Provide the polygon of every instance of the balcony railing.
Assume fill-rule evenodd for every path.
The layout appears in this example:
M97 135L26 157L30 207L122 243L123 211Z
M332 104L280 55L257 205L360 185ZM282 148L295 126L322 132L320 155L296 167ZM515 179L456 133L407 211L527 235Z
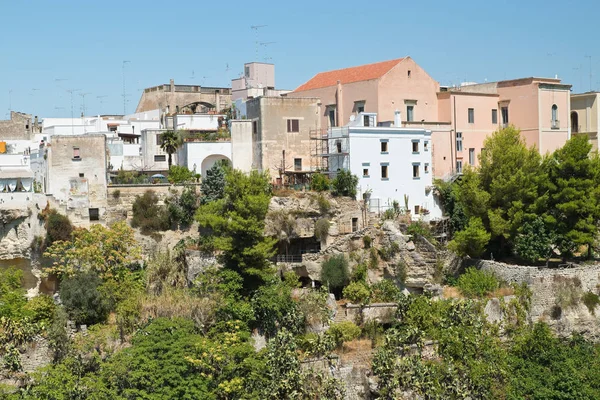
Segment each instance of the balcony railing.
M277 255L276 260L277 263L302 263L302 255L300 254L295 254L293 255Z

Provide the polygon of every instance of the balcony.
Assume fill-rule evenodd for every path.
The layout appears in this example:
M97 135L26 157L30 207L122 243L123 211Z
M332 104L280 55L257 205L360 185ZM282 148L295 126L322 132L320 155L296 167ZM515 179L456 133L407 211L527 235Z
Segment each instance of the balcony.
M560 124L559 120L552 120L551 123L551 129L560 129Z

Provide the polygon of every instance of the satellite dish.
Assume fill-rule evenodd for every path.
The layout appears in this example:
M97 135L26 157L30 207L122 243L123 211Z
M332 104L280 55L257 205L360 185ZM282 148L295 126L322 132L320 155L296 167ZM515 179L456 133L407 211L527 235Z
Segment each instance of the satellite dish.
M353 113L350 117L350 121L352 122L355 121L356 117Z

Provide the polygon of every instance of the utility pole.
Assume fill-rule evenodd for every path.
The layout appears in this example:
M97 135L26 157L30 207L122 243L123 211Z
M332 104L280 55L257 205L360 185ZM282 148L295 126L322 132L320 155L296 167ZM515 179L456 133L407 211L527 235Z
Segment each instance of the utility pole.
M125 59L122 63L122 69L123 89L123 95L122 93L123 99L123 115L126 115L126 102L127 104L126 96L125 75L125 67L127 63L130 63L130 61L126 60Z
M590 93L592 90L592 57L591 55L587 55L584 57L589 58L589 77Z

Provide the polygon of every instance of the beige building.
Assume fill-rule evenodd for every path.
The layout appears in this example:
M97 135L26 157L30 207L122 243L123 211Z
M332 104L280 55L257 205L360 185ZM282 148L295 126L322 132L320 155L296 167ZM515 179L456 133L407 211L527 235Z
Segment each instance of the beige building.
M260 97L247 101L247 107L248 121L251 121L251 141L245 140L248 154L252 154L251 168L261 171L268 171L273 179L281 179L285 176L313 171L315 166L311 162L310 135L311 130L319 129L321 110L319 99L312 98ZM239 143L233 140L234 155L233 153L234 164L236 157L235 152L243 151ZM248 128L247 122L235 121L231 125L242 124L240 129ZM237 134L238 127L231 129L236 131L235 137L243 138Z
M51 137L51 142L47 147L47 184L46 193L53 196L60 206L65 208L66 214L79 225L86 221L102 221L107 205L107 155L106 136L102 134L88 134L84 135L55 135Z
M197 111L206 112L211 110L218 112L231 106L231 89L219 87L205 87L194 85L176 85L171 78L170 83L144 89L136 110L136 113L146 112L158 109L169 114L175 113L187 106L193 104L198 105L202 108Z
M598 134L600 126L600 110L598 106L600 93L596 92L587 92L589 93L574 94L570 96L571 106L570 122L572 133L575 134L580 133L587 134L593 147L592 151L598 151Z

